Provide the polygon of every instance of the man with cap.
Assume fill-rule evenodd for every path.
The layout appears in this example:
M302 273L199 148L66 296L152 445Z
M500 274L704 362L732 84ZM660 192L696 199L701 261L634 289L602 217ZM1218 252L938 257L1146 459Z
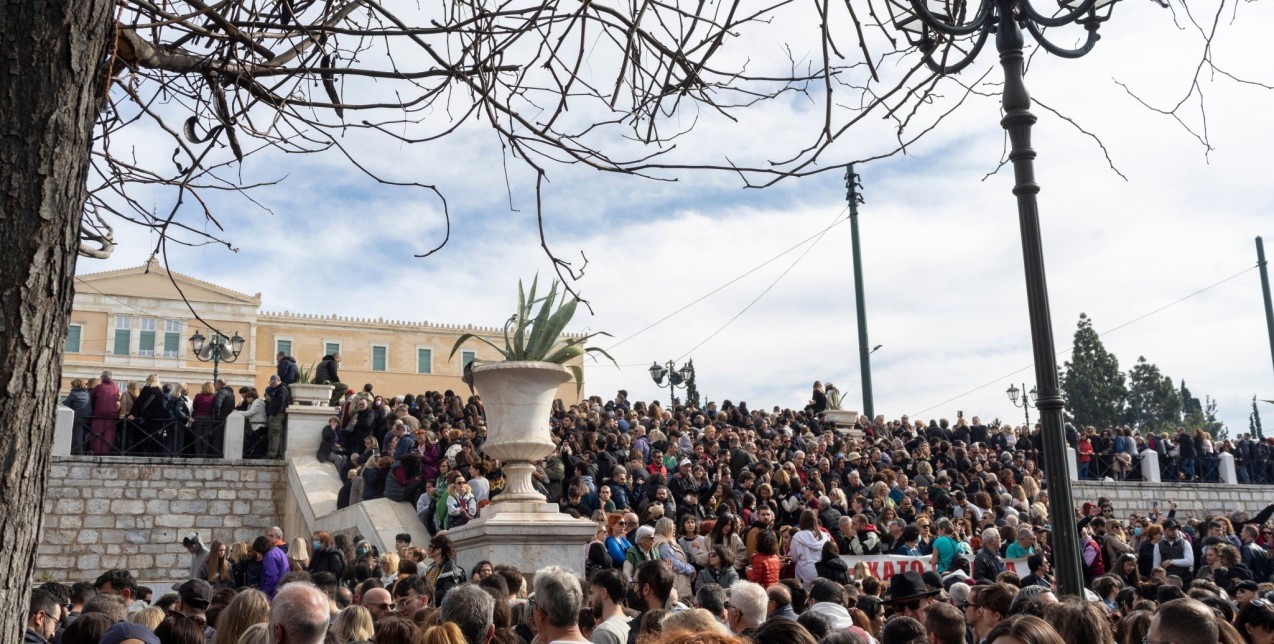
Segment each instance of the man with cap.
M935 601L934 596L938 594L939 589L930 589L925 582L921 574L915 571L908 571L890 576L887 603L893 606L895 614L911 617L923 623L925 610Z
M126 621L121 621L111 626L101 638L98 644L160 644L159 638L147 626Z
M283 423L287 408L291 401L289 388L282 381L278 375L272 375L265 392L267 433L268 437L267 457L274 459L282 459L282 433Z
M676 471L667 481L667 485L674 499L678 505L685 503L697 503L698 484L692 476L692 461L688 458L682 458ZM688 497L692 491L697 496L693 502Z
M212 600L213 590L209 582L199 579L192 579L183 583L178 589L179 598L172 610L191 619L203 630L206 642L210 643L215 635L215 630L212 626L207 624L206 611Z
M1163 522L1164 534L1154 549L1153 562L1154 567L1163 567L1169 575L1178 575L1182 580L1183 586L1188 587L1193 578L1194 562L1193 549L1191 545L1180 532L1178 523L1170 517Z

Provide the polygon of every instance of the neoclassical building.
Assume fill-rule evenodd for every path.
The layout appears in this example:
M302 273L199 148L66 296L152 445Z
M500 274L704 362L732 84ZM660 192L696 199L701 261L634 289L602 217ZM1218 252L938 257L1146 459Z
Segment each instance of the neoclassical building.
M142 266L78 276L63 361L62 392L68 391L71 379L95 377L108 368L117 381L143 383L149 373L157 373L163 382L185 383L193 394L201 383L212 380L213 364L196 359L188 339L197 332L209 338L215 329L229 338L237 334L245 340L237 361L219 363L220 376L237 389L242 384L263 390L276 367L275 355L280 350L294 357L303 369L317 363L324 355L341 352L340 380L357 389L370 382L377 393L388 396L422 393L429 390L468 392L461 378L464 363L473 359L500 359L499 353L475 339L449 360L450 349L461 334L474 332L502 345L502 328L344 317L313 313L269 312L261 310L261 293L251 295L167 270L153 258ZM558 391L565 401L578 401L584 394L571 382Z

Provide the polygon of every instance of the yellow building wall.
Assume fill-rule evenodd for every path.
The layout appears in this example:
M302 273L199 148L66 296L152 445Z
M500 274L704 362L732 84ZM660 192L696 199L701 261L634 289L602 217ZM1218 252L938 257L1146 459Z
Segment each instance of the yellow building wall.
M369 382L377 393L388 397L448 390L467 396L469 388L462 382L462 353L448 357L456 339L464 333L479 333L502 347L502 329L373 319L347 318L330 315L262 312L260 294L248 295L184 275L167 273L154 260L139 267L79 276L70 322L80 327L80 350L64 354L61 391L65 395L73 378L88 379L110 369L120 385L132 381L142 384L149 373L157 373L163 383L184 383L192 393L213 376L213 363L199 361L191 352L188 338L197 331L209 338L214 327L230 337L237 333L245 339L244 350L236 361L219 365L220 377L233 387L254 386L263 391L276 368L275 355L281 339L291 341L290 353L302 368L315 366L323 358L325 343L339 343L343 359L339 371L342 382L358 391ZM141 319L156 319L157 349L154 356L139 355ZM130 317L132 326L129 355L114 355L116 317ZM178 321L180 341L176 357L163 357L162 342L166 320ZM478 340L469 340L461 351L474 351L478 360L500 360L498 352ZM578 402L584 394L572 381L559 388L558 396L569 403ZM417 349L429 349L432 353L431 373L417 373ZM372 369L373 345L386 347L387 363L383 371ZM202 320L196 319L173 285L175 280ZM582 366L582 358L570 363Z

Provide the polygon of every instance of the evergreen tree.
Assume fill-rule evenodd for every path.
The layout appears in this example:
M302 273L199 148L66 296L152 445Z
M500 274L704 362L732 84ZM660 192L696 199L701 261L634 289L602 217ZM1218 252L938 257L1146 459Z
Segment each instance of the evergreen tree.
M1093 328L1091 319L1081 312L1075 334L1070 360L1065 363L1065 371L1061 378L1061 386L1066 393L1068 410L1077 423L1101 428L1112 427L1120 422L1128 394L1123 373L1115 356L1107 351Z
M1206 422L1203 405L1198 398L1193 397L1184 380L1181 380L1179 397L1181 401L1182 411L1182 421L1185 426L1192 428L1202 428Z
M1129 374L1128 404L1127 420L1148 431L1165 431L1175 429L1181 418L1182 405L1181 396L1169 377L1164 376L1154 364L1148 363L1142 355Z
M1264 439L1259 411L1257 404L1257 400L1256 396L1253 396L1252 403L1252 411L1249 417L1249 429L1251 434L1258 439Z
M1220 440L1224 440L1228 438L1228 430L1223 422L1219 421L1216 415L1217 407L1217 402L1209 396L1205 396L1204 417L1203 429L1215 439Z
M688 360L691 376L686 382L686 404L695 408L700 408L700 395L696 385L696 375L693 366L693 359Z

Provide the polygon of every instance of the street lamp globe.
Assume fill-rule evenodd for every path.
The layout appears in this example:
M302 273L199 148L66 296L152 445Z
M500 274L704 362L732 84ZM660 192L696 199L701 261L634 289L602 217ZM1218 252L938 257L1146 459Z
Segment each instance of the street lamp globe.
M192 351L195 355L201 354L206 340L205 336L202 335L201 331L198 331L189 338Z
M243 348L245 341L245 339L239 335L236 330L234 337L230 339L231 347L231 351L235 359L239 356Z
M689 381L693 377L694 373L693 368L689 364L685 364L680 370L679 369L682 381Z
M1007 396L1012 402L1017 403L1020 401L1019 394L1020 396L1021 390L1015 385L1011 385L1006 392Z
M652 367L648 368L653 381L657 384L661 385L666 372L666 370L657 363L652 363Z

